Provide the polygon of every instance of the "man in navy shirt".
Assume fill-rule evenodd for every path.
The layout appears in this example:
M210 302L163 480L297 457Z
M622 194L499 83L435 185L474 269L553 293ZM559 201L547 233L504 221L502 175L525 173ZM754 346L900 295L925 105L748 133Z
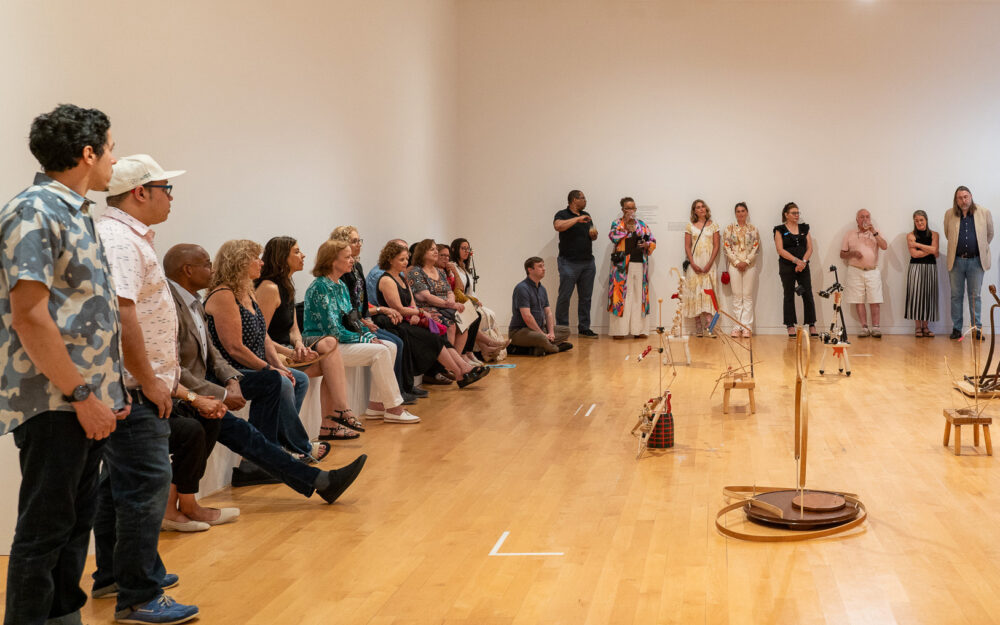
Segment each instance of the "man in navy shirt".
M512 314L509 335L512 345L530 349L533 355L542 355L570 350L573 344L566 342L570 329L564 325L556 325L549 303L546 288L540 284L545 274L544 260L536 256L525 260L526 279L516 285L513 293Z
M592 243L597 237L597 231L593 224L590 214L585 211L586 199L582 191L574 190L568 194L568 207L555 213L553 225L559 236L559 254L557 258L560 280L555 317L557 326L569 326L569 307L574 287L578 290L578 334L582 337L595 339L598 335L590 329L591 301L596 270L592 248Z
M973 338L982 339L981 304L980 296L984 274L991 266L990 243L993 237L993 224L990 211L974 203L969 188L959 185L953 197L953 206L946 213L944 219L944 233L948 241L947 267L951 286L951 315L953 327L950 339L959 339L962 335L964 294L968 293Z

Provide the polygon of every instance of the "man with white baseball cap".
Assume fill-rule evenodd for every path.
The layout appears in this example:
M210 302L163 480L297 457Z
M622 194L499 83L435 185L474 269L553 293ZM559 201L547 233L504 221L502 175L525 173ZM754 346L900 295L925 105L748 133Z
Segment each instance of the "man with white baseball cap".
M198 615L198 607L180 604L163 594L163 589L177 584L178 576L167 573L157 551L158 539L173 475L169 456L170 418L173 396L192 405L202 398L179 384L180 369L177 356L177 314L165 276L153 246L154 234L150 227L166 220L172 200L170 180L185 171L166 171L149 156L144 154L121 158L114 168L109 185L108 208L96 224L110 267L120 310L125 384L133 405L129 416L120 422L105 446L104 468L98 494L98 511L94 526L97 566L94 576L94 598L117 595L116 621L126 623L183 623ZM200 402L223 416L226 408L213 397L210 402Z

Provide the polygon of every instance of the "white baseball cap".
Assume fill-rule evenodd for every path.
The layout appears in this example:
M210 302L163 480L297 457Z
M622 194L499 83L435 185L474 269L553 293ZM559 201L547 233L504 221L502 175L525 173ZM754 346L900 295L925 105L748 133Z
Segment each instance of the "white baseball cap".
M184 174L186 170L165 171L151 156L144 154L139 154L119 158L113 168L113 173L108 186L108 195L115 195L121 194L153 181L170 179Z

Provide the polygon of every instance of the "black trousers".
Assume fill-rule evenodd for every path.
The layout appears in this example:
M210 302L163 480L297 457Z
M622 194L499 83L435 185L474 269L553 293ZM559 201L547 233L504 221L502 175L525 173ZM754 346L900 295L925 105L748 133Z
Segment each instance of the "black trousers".
M789 266L784 263L779 263L779 274L783 289L783 314L785 326L796 326L795 295L796 284L800 286L803 291L802 297L803 305L804 325L812 325L816 323L815 305L812 292L810 271L808 265L802 272L796 272L794 265Z
M199 483L205 472L208 458L215 446L221 426L221 419L207 419L201 416L193 406L175 399L169 422L170 426L169 448L171 456L172 481L180 494L194 494L198 492Z

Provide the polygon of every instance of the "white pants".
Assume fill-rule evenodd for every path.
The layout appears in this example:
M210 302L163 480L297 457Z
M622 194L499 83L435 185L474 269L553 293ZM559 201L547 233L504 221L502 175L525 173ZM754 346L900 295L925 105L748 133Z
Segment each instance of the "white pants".
M402 399L394 373L393 366L395 359L396 346L388 341L380 344L368 343L339 344L344 367L369 366L371 374L371 384L370 401L382 403L385 408L392 408L402 404Z
M643 262L630 262L625 287L625 298L622 317L611 314L609 318L609 335L614 336L621 336L647 334L646 318L643 314L642 290L643 268Z
M735 265L729 264L728 269L730 276L730 284L733 296L733 316L741 323L753 329L754 315L754 293L756 289L759 269L758 265L750 265L744 272L740 272Z

